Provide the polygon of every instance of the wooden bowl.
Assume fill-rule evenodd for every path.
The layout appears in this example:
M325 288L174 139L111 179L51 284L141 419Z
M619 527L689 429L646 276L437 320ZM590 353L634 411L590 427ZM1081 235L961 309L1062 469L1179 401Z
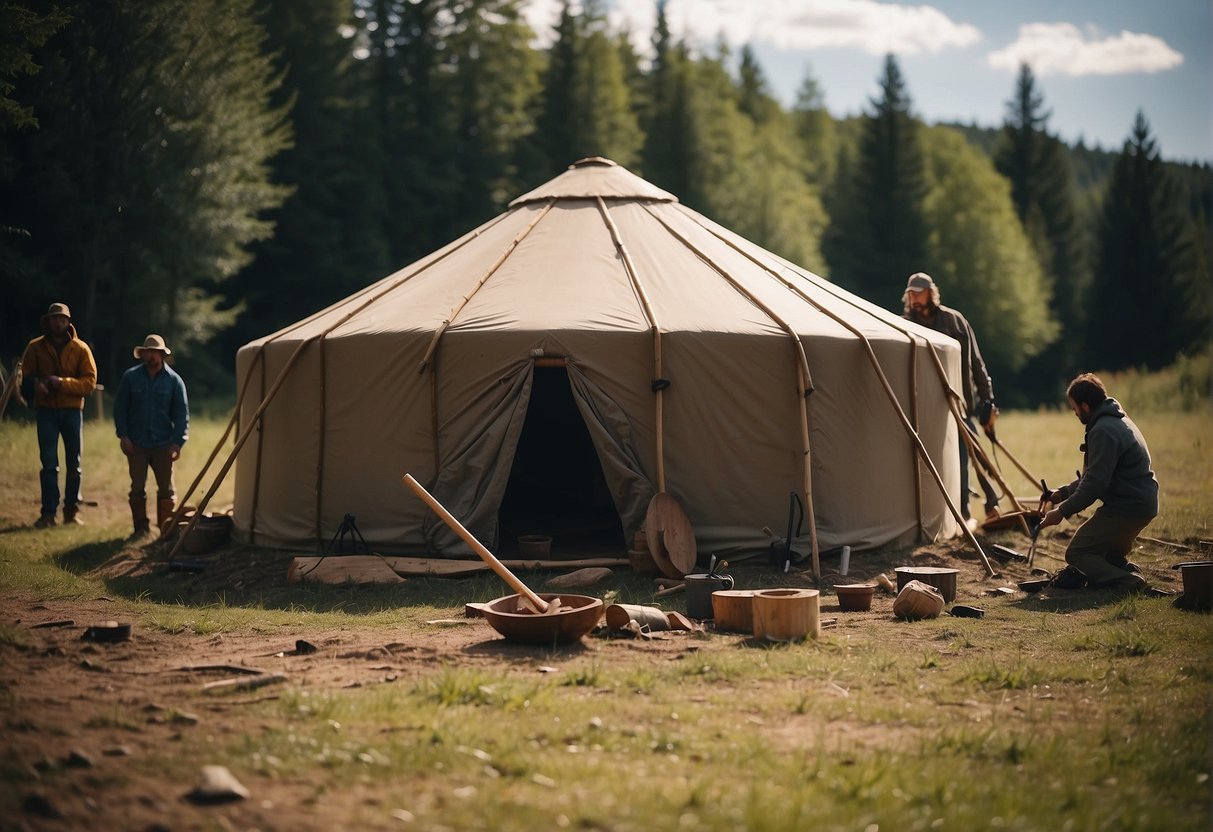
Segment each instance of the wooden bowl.
M604 606L601 599L588 596L559 593L536 593L547 602L559 598L561 603L558 611L550 614L519 612L520 595L515 594L502 597L488 603L481 608L481 614L496 631L508 640L524 643L549 646L577 641L594 629L603 614Z
M838 597L839 606L842 611L869 611L876 588L874 584L843 584L833 587Z

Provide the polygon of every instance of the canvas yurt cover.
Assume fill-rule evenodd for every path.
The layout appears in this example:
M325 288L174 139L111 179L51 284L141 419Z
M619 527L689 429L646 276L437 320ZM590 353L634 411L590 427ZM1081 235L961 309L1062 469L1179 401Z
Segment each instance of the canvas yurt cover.
M242 426L258 423L237 458L234 518L238 537L256 543L316 549L332 542L348 513L376 551L466 556L468 547L401 483L411 473L484 544L508 551L518 533L550 534L555 552L590 545L589 529L620 552L629 546L655 493L665 490L686 509L701 553L763 550L792 526L800 554L814 541L823 550L846 544L858 549L954 534L957 526L897 410L913 424L950 494L959 490L958 435L944 390L960 388L957 342L900 318L763 249L680 204L676 198L606 159L587 159L510 204L509 210L443 248L310 317L242 347L236 357ZM889 275L890 295L900 293L903 275ZM805 524L798 518L797 499L811 508ZM876 361L899 404L894 407Z

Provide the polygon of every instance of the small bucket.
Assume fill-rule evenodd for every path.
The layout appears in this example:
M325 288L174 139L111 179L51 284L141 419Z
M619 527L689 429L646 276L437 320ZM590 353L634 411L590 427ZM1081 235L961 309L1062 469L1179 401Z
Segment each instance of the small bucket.
M1180 608L1195 611L1207 611L1213 608L1213 561L1180 563L1183 586L1183 594L1174 604Z
M712 619L714 615L712 600L712 593L721 590L731 590L734 586L734 578L730 575L718 575L702 573L685 575L687 602L687 615L695 619Z
M531 535L521 535L517 539L519 554L525 558L547 558L551 551L552 537L548 535L529 534Z
M834 587L841 610L850 612L869 611L876 588L874 584L841 584Z

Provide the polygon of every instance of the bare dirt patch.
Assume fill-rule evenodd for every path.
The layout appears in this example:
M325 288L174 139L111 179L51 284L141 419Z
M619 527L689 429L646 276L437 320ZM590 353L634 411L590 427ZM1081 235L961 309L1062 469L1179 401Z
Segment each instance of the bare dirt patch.
M0 599L0 619L14 635L0 647L0 692L5 698L3 804L20 808L17 828L167 828L165 818L173 818L170 828L316 828L340 824L356 795L333 795L322 805L303 802L308 786L285 779L259 784L255 798L195 814L186 811L193 782L178 782L145 770L139 760L161 755L188 731L211 731L229 736L254 735L265 727L249 705L282 695L283 690L325 691L402 683L443 665L468 666L496 672L533 672L545 665L560 666L590 655L600 668L677 660L702 646L705 635L667 634L650 641L593 636L565 648L541 649L504 642L483 620L462 620L463 608L454 606L435 623L410 627L405 638L378 627L349 626L300 632L246 630L216 634L164 631L135 621L131 640L108 644L81 639L86 626L123 618L111 598L57 601L18 591ZM993 562L1000 575L990 578L974 552L958 541L905 552L857 556L847 577L825 570L823 585L870 579L899 565L948 566L959 570L957 602L980 606L996 602L990 591L1028 577L1026 564ZM870 612L842 614L832 593L823 594L821 613L828 634L865 636L887 628L907 650L939 648L938 632L894 621L891 595L878 592ZM196 578L216 588L281 584L290 555L257 550L227 553ZM165 567L162 553L128 548L93 570L108 578L132 577ZM734 565L738 587L812 585L807 572L778 573L758 561ZM848 727L848 741L865 748L889 741L883 731L857 725ZM772 733L776 745L793 744L821 729L807 721ZM1027 598L1019 594L1016 599L1048 609L1083 602L1078 596ZM1056 570L1064 542L1058 539L1037 556L1037 564ZM1155 585L1174 588L1178 578L1160 565L1146 568ZM239 689L259 673L281 675L286 681ZM225 680L232 685L219 696L205 686ZM744 636L709 633L706 638L744 642ZM676 595L668 608L682 609Z

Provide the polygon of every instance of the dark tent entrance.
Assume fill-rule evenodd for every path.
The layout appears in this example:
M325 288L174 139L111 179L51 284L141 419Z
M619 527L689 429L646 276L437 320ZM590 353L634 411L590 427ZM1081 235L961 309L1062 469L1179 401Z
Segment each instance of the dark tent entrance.
M615 506L593 440L575 401L565 366L534 366L529 404L499 514L499 549L514 556L517 552L519 535L551 535L553 558L576 557L607 552L618 553L623 535L622 523Z

